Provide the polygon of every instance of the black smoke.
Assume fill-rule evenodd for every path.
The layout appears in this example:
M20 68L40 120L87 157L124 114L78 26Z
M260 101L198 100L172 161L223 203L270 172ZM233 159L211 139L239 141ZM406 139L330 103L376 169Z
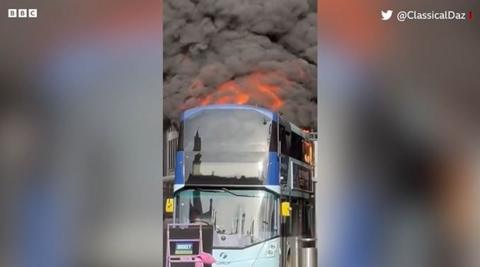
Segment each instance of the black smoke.
M272 79L267 82L280 87L278 95L284 102L279 110L286 118L303 127L315 128L316 122L316 80L317 62L316 51L317 47L316 34L316 1L298 0L165 0L164 10L164 115L173 122L179 115L182 109L199 105L202 99L214 92L218 86L230 80L241 82L251 74L256 72L281 74L283 79L288 79L287 83ZM263 105L260 100L253 97L246 104Z

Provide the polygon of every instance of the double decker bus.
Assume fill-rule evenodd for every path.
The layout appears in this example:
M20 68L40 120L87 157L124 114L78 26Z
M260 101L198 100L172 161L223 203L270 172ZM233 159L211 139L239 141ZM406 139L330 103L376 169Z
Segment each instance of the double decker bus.
M204 225L212 228L210 237L212 245L211 254L216 261L212 266L244 267L248 266L265 267L278 267L317 266L314 259L315 249L313 164L314 160L314 144L305 132L291 123L282 119L279 114L262 108L244 105L210 105L187 110L182 114L176 159L173 196L174 200L173 225Z

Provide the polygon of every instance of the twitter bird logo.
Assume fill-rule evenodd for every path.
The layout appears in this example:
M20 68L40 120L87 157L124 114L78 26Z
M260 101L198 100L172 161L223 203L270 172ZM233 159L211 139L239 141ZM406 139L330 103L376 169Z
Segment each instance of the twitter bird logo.
M393 12L394 11L390 10L385 11L381 10L382 21L383 20L385 21L390 19L393 13Z

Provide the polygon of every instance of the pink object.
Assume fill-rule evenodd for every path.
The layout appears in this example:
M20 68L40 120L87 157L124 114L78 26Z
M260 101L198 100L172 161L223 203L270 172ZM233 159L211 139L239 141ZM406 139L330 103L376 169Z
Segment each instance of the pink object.
M205 252L201 252L197 257L201 260L200 262L196 262L195 267L203 267L205 263L206 264L212 264L216 262L215 258L210 254Z

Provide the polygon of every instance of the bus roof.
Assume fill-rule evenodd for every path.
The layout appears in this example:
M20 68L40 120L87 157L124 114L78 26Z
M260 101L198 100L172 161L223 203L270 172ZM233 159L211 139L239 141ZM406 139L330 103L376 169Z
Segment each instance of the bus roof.
M207 110L254 110L275 121L279 121L279 114L264 108L256 106L236 104L215 104L213 105L209 105L201 106L193 108L186 110L182 113L181 120L182 121L193 116L195 114L202 111ZM305 138L308 138L308 134L303 130L291 122L289 121L283 121L288 124L292 132L293 132Z
M182 121L193 116L195 114L202 111L207 110L236 110L234 109L241 110L253 110L258 112L273 120L275 120L278 116L276 113L264 108L253 106L248 105L228 104L221 104L217 105L209 105L192 108L187 110L182 113L181 119Z
M288 122L290 126L292 132L293 132L305 138L307 138L307 133L296 125L291 122Z

